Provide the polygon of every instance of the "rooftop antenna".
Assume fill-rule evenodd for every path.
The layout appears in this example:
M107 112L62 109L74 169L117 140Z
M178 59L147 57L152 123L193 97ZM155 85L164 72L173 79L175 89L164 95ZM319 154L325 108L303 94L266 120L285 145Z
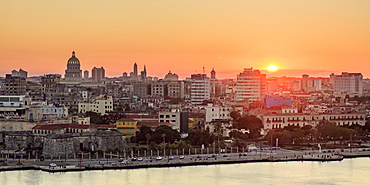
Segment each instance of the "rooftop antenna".
M205 67L203 67L203 74L205 74Z

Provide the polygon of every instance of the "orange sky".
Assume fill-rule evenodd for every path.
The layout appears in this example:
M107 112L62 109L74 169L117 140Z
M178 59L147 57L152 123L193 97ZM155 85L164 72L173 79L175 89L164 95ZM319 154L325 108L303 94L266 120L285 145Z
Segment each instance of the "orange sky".
M21 0L2 1L0 8L0 75L4 76L12 70L21 68L29 72L29 75L42 75L48 73L64 74L66 63L74 49L82 64L81 69L90 71L94 67L105 67L107 76L119 76L124 72L132 72L133 63L137 62L140 71L146 65L149 76L158 76L162 78L170 70L184 78L192 73L201 72L204 66L207 73L214 67L219 78L233 78L245 68L266 69L268 65L274 64L283 69L288 69L283 75L293 75L292 71L304 71L311 75L319 75L334 72L338 73L342 71L363 73L365 77L370 77L370 0L260 0L256 1L240 0L158 0L154 1L146 0L77 0L73 1L63 0L35 0L31 1Z

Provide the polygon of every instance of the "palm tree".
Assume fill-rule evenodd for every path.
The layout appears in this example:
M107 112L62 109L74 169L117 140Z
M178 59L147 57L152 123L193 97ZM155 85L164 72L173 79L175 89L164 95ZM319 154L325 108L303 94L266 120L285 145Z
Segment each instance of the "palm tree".
M147 148L149 148L149 142L150 134L148 132L145 136L147 140Z

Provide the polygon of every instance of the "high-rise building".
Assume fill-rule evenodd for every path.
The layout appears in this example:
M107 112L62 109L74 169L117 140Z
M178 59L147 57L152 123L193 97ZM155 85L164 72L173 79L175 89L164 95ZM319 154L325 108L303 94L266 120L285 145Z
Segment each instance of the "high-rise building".
M28 76L28 72L21 69L19 71L15 70L12 71L12 76L19 76L25 78L26 80Z
M94 67L92 70L92 77L93 81L99 82L105 78L105 71L103 67L99 68Z
M141 80L144 81L145 81L147 77L146 67L144 64L144 69L145 70L141 71Z
M86 70L84 72L84 78L86 81L89 77L89 72L90 71Z
M209 100L210 98L210 78L207 77L206 74L193 74L192 76L191 74L190 85L190 95L191 103L195 105L203 104L204 100Z
M4 91L5 95L25 95L26 93L26 79L22 77L18 76L13 76L10 74L6 74L6 76L4 86Z
M45 100L51 101L56 94L58 94L57 90L58 91L59 90L57 87L60 82L61 75L55 74L48 74L41 77L41 83L43 86L43 95Z
M138 70L136 62L134 65L133 73L133 77L136 78L137 78L138 74Z
M236 101L243 101L248 100L249 103L257 101L261 101L262 97L266 94L266 74L261 74L259 70L253 70L253 68L245 68L244 71L237 76L236 91L236 98L235 96Z
M65 70L65 80L70 81L81 81L82 79L82 70L80 70L80 63L79 59L75 57L75 53L73 50L72 55L72 57L68 60L67 65L67 70Z
M303 76L302 74L301 86L303 91L307 91L307 89L309 86L309 75L305 74Z
M354 94L361 95L363 94L363 77L361 73L352 73L342 72L342 74L340 75L331 76L333 79L334 85L333 83L334 90L335 92L340 93L344 93L352 95Z

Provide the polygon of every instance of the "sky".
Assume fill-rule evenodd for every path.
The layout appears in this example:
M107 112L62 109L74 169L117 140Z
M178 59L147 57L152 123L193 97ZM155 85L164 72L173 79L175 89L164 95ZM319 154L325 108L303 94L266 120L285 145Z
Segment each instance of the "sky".
M76 51L76 57L81 61L81 69L90 71L94 67L104 67L108 77L121 76L124 71L130 74L136 61L140 72L145 64L149 76L157 76L161 78L170 71L179 75L182 80L194 73L208 73L214 68L218 78L235 78L243 69L252 67L267 73L271 76L300 76L304 73L314 76L327 76L331 73L352 72L360 72L366 77L370 77L370 0L223 0L111 0L107 1L99 0L13 0L0 2L0 77L14 70L22 69L28 71L30 76L58 73L64 75L67 61L71 56L72 51ZM281 69L274 73L265 71L272 64Z

